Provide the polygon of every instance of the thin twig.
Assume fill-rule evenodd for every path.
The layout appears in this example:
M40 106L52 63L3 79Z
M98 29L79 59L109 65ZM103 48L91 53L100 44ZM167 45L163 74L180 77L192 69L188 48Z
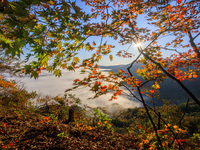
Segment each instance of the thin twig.
M199 36L200 34L199 32L193 39L193 40Z

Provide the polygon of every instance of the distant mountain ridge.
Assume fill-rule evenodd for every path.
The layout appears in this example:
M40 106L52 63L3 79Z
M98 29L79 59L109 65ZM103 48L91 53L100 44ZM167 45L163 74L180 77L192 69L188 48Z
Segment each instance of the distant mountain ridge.
M183 103L187 101L189 97L187 94L176 82L169 78L165 79L161 85L160 83L160 99L164 99L171 100L171 102L175 104L179 104ZM200 98L200 77L197 78L193 80L195 81L192 81L186 80L182 82L197 98ZM131 64L127 64L125 65L107 66L99 66L100 69L106 69L111 70L114 72L116 72L120 69L127 71L127 69L130 65ZM138 76L135 71L136 69L141 68L142 68L142 64L136 63L138 64L134 64L131 69L134 76L138 77ZM160 100L156 100L158 106L163 104ZM144 79L141 77L139 77L139 79Z

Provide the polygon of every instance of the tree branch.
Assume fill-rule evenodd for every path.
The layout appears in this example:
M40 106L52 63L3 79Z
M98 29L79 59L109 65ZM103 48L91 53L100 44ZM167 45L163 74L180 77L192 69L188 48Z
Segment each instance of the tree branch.
M149 112L148 108L142 95L140 89L140 87L137 87L137 89L139 93L141 99L144 107L148 116L149 120L150 118L151 123L153 126L156 136L160 146L162 147L157 149L163 149L162 142L158 134L156 125L155 124Z
M195 43L194 44L194 39L200 34L200 33L196 36L195 37L195 38L193 38L190 31L188 31L188 35L190 40L189 41L194 50L200 60L200 53Z
M193 39L193 40L199 36L200 34L200 33L196 35Z
M131 71L130 70L134 63L138 60L141 55L141 52L137 57L130 65L127 69L129 73L131 76L132 78L133 75Z
M186 107L184 111L184 113L179 122L179 128L181 125L181 123L185 115L186 111L187 110L190 98L188 98L186 105Z
M145 53L141 50L140 49L141 55L142 53L145 57L146 58L151 61L155 64L169 77L178 83L187 94L199 105L200 108L200 102L190 90L179 80L166 71L161 65L161 64L155 61Z

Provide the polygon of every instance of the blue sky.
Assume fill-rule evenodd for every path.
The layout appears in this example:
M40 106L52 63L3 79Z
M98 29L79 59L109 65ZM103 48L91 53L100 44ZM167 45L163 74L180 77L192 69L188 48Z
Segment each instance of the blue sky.
M131 58L124 58L116 56L117 52L121 50L126 50L129 46L131 44L127 45L123 45L123 46L116 41L110 38L106 38L108 37L104 38L102 43L103 43L107 41L107 44L110 44L115 46L115 48L111 49L111 53L107 55L102 57L103 58L99 61L99 65L107 66L112 65L127 64L131 63L134 59L135 58L138 56L138 52L136 47L133 43L129 50L129 52L134 54L135 55ZM91 7L90 7L80 0L79 0L77 1L76 1L78 6L84 11L88 13L91 13ZM90 52L88 52L83 50L81 51L80 51L78 56L82 59L88 58L90 56L94 53L94 51ZM95 41L98 47L99 44L100 46L101 37L89 37L87 41L91 42ZM138 19L138 25L144 25L145 19L143 16L140 16ZM113 55L113 59L111 62L109 56L110 54ZM93 21L97 22L101 22L101 19L96 19Z
M99 65L109 66L110 65L118 65L131 63L138 55L138 52L136 47L133 43L129 50L129 52L134 54L135 56L136 57L128 58L124 58L116 56L117 52L121 50L126 50L129 46L131 44L122 46L122 45L118 43L118 41L113 40L110 38L104 38L103 41L103 43L107 41L107 44L115 45L115 48L111 49L112 50L111 54L113 55L113 61L110 61L109 56L110 54L106 55L108 56L103 56L99 63ZM140 15L137 20L137 23L138 27L149 27L150 29L154 29L153 28L147 25L147 22L144 15ZM81 50L77 56L81 57L80 58L80 59L84 59L90 57L95 51L90 52L83 50ZM160 39L158 43L159 45L163 45L166 43L170 42L174 37L172 36L168 36ZM76 0L77 4L85 11L88 13L90 13L90 7L85 5L81 0ZM97 45L97 47L100 43L101 37L91 37L87 39L87 42L91 42L95 41ZM163 50L163 54L164 56L168 56L174 52L172 52ZM185 42L189 43L188 35L187 37L186 35ZM141 46L144 48L148 43L143 43ZM99 19L94 20L97 22L98 22L102 21ZM200 39L199 37L194 40L197 41ZM27 47L27 52L29 48L30 47ZM182 47L180 50L183 51ZM189 49L185 49L184 51L188 50Z
M123 58L116 56L116 53L121 50L125 50L127 49L129 45L125 45L123 46L116 41L113 40L109 38L104 38L103 40L103 44L106 40L108 45L109 44L115 45L115 46L114 50L113 48L111 53L113 56L113 61L110 61L109 56L110 55L102 57L101 61L98 63L101 65L107 65L105 66L112 65L127 64L132 62L138 55L138 52L136 47L133 43L129 50L129 52L133 53L136 56L132 58ZM145 18L145 15L139 15L137 21L137 26L140 27L147 27L152 30L157 29L147 24L147 22ZM175 40L175 36L160 36L163 37L158 40L158 45L162 45L164 47L166 43L171 42L174 38ZM90 13L90 7L85 5L86 4L80 1L77 1L77 3L82 9L88 13ZM92 53L84 52L86 51L81 51L79 55L81 59L82 58L86 58ZM168 57L175 52L171 51L163 50L162 53L164 57ZM94 41L97 43L97 46L99 42L100 43L101 36L96 38L92 37L87 40L91 42ZM187 51L192 47L185 49L177 46L176 48L170 47L169 48L175 49L181 52ZM189 39L187 35L183 38L183 39L185 43L189 44ZM141 47L144 48L151 41L149 41L147 42L142 44ZM101 22L100 18L95 20L97 23L98 21ZM196 43L200 38L199 37L195 39ZM176 2L173 2L172 5L176 4Z

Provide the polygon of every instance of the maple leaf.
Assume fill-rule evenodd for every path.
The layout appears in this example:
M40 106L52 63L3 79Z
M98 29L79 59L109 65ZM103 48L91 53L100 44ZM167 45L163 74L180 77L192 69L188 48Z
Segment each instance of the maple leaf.
M52 5L54 5L54 1L50 1L48 2Z
M177 0L177 2L179 5L182 1L183 0Z
M193 78L197 78L199 76L197 74L193 74Z
M74 57L73 60L76 64L77 63L81 60L77 57Z
M150 90L150 93L153 94L154 94L154 90Z
M112 71L110 71L109 74L112 75L115 73Z
M113 56L111 55L109 57L111 62L113 60Z

